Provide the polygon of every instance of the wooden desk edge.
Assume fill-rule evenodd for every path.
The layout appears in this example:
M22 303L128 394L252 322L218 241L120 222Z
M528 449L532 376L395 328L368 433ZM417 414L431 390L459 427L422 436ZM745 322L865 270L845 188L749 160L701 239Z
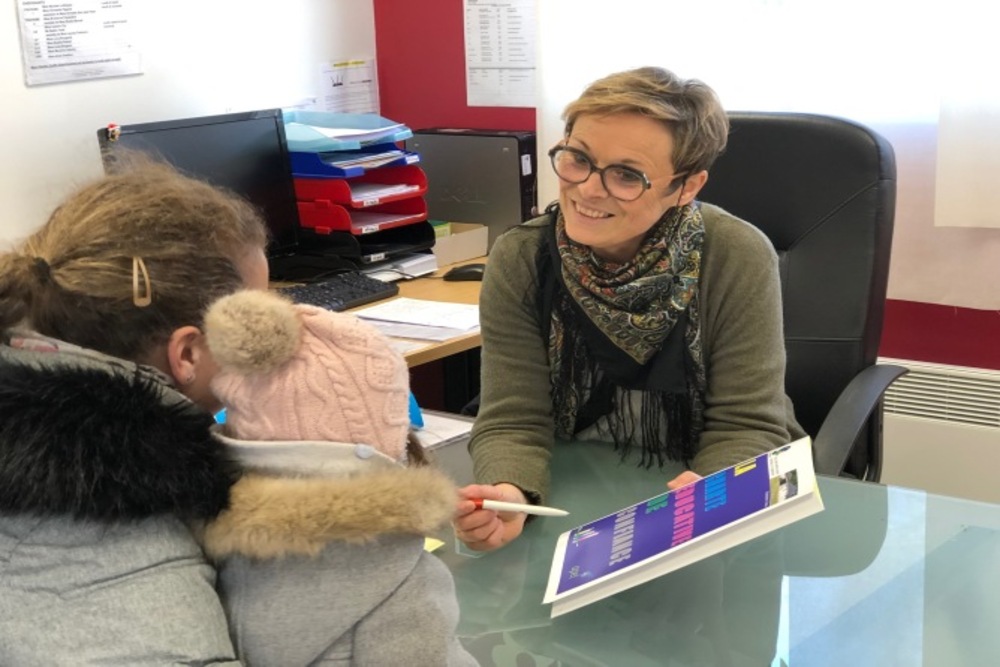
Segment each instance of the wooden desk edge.
M430 344L424 347L412 350L404 354L404 358L410 368L441 359L456 354L480 347L481 343L481 336L478 330L477 331L444 341Z
M444 282L441 277L452 267L471 263L487 263L487 257L477 257L441 267L432 274L411 280L405 280L398 283L400 288L399 297L403 297L460 303L478 304L481 282L475 281ZM408 366L411 368L480 347L481 343L481 334L478 330L440 342L433 342L403 354Z

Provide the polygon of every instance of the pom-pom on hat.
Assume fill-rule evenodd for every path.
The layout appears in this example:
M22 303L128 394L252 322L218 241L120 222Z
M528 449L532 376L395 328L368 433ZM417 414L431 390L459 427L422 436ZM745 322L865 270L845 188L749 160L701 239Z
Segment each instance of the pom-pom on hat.
M319 440L371 445L394 460L403 460L408 429L408 370L404 361L381 332L354 316L290 302L272 292L245 290L219 299L208 309L204 325L209 348L221 369L210 385L227 410L225 431L232 437L247 440Z

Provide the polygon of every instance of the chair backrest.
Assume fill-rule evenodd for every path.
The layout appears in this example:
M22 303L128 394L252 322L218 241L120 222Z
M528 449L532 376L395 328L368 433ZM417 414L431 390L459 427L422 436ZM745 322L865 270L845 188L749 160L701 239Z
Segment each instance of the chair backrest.
M839 394L857 373L876 362L883 321L895 206L896 176L894 151L886 139L858 123L831 117L799 113L731 112L731 131L726 151L709 171L709 179L699 198L717 205L759 227L771 240L780 258L787 357L786 390L793 402L799 422L814 438ZM876 413L878 428L868 430L868 438L880 437L880 412ZM855 448L863 453L868 443L859 443Z

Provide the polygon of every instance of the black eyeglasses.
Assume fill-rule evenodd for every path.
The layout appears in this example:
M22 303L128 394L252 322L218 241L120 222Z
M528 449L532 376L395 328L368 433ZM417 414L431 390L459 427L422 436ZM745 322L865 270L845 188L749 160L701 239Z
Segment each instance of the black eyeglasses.
M569 183L578 184L585 182L594 172L599 174L604 188L613 197L621 201L633 201L641 197L644 192L652 187L651 180L642 172L626 165L614 164L599 169L587 154L580 150L563 145L557 145L548 152L554 170L558 177ZM687 173L681 172L673 177L671 185L684 179Z
M587 154L575 148L559 145L551 149L548 154L551 160L552 166L557 176L567 182L575 184L583 183L595 172L599 174L604 188L613 197L622 201L632 201L638 199L644 192L652 187L650 180L644 173L629 166L614 164L599 169Z

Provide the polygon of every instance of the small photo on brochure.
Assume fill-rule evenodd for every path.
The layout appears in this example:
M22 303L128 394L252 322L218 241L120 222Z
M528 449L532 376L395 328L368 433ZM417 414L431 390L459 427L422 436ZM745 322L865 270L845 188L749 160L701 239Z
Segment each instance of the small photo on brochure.
M798 472L794 469L770 479L771 484L770 493L771 500L770 505L776 504L794 497L798 494Z

